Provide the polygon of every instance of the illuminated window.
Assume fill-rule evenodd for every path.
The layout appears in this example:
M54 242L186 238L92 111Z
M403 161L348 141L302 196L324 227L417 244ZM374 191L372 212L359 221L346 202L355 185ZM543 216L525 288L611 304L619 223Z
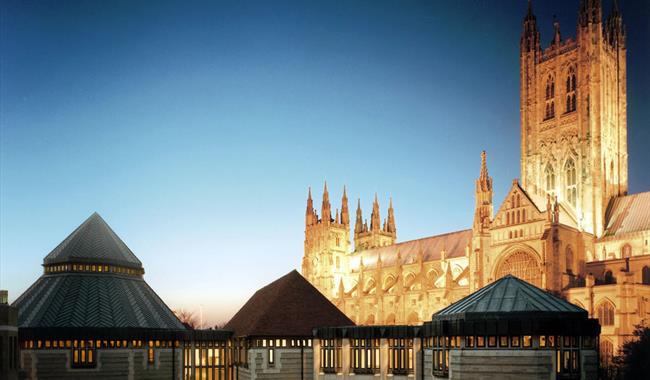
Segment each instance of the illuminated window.
M544 172L545 180L545 188L546 192L552 196L556 195L555 194L555 176L553 168L551 164L547 164L547 165Z
M274 348L269 348L268 351L268 362L269 366L274 366L275 362L275 353Z
M398 338L389 339L389 369L393 375L404 375L413 373L413 361L414 357L413 350L413 339Z
M575 208L577 201L577 183L576 168L573 159L568 159L565 165L566 194L566 198L569 204Z
M91 368L96 367L96 359L94 343L93 341L79 341L75 340L73 345L72 352L72 359L71 368Z
M434 337L432 349L433 353L433 375L440 377L447 377L449 369L449 353L450 341L449 337L438 336L440 337Z
M325 373L337 373L341 371L342 357L341 358L342 343L342 339L321 339L320 342L321 350L320 361L321 371Z
M380 363L380 339L351 339L351 349L352 367L354 373L363 374L374 373L378 372Z

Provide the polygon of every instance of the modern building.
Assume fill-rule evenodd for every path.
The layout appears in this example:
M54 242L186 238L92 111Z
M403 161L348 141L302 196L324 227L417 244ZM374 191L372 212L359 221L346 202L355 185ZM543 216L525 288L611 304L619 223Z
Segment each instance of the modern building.
M144 280L144 269L141 262L96 212L84 222L50 253L44 258L44 274L14 302L12 310L18 309L17 323L21 349L20 356L21 368L27 379L93 378L156 379L225 379L224 375L208 377L207 372L219 371L225 366L226 354L219 350L225 347L231 333L222 331L189 331Z
M563 38L556 21L551 45L542 48L537 23L530 3L523 21L520 43L520 102L521 170L520 179L514 179L502 204L493 204L493 180L489 175L485 151L481 155L480 174L475 183L475 210L472 222L467 229L398 243L395 214L391 198L387 218L382 221L376 196L368 225L358 204L355 221L351 222L347 193L344 188L340 210L333 212L328 189L325 185L320 216L316 212L310 190L307 201L302 274L356 323L366 325L421 324L434 312L509 274L562 296L600 320L602 327L600 347L605 361L628 339L632 338L635 324L650 323L650 192L628 195L628 174L625 28L616 1L604 22L600 0L580 0L575 38Z
M295 270L258 290L223 328L233 331L232 343L234 350L234 378L240 380L274 379L281 380L306 380L313 379L313 328L325 326L350 326L354 323Z
M598 369L598 337L600 329L597 319L588 318L587 311L511 275L507 275L438 312L422 326L360 326L316 329L314 345L314 377L319 380L352 379L360 380L383 379L420 379L427 380L443 378L460 379L596 379Z

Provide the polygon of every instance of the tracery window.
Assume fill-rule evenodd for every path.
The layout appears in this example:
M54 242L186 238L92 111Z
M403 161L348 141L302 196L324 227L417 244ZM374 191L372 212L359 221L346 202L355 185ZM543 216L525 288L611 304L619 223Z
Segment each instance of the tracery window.
M574 68L570 68L568 75L567 73L566 86L566 112L568 113L576 110L576 77Z
M600 343L600 357L602 365L606 366L610 363L613 356L613 345L611 341L607 340L602 340Z
M500 265L496 273L496 279L500 278L510 274L539 287L541 286L541 275L538 263L534 256L528 252L519 251L509 255Z
M605 301L599 305L597 309L597 314L599 321L602 326L610 326L614 325L614 321L615 309L613 305L607 301Z
M544 172L545 178L545 186L546 192L552 196L556 195L555 194L555 176L553 168L550 164L547 164L547 165Z
M552 76L549 76L546 83L545 101L545 120L555 117L554 99L555 95L555 91L554 80Z
M569 204L575 208L577 201L577 179L575 163L572 158L566 161L565 168L566 192L566 197Z

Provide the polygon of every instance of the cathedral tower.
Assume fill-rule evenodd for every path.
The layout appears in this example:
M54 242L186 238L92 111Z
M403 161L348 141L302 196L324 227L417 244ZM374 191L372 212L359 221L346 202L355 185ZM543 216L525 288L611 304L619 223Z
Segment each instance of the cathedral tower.
M611 198L627 193L628 181L626 103L626 54L624 26L616 1L607 20L603 26L600 0L581 0L577 24L577 38L562 40L559 23L554 22L554 35L549 46L542 50L535 17L530 2L524 19L520 47L520 80L521 172L522 185L529 194L544 198L548 194L558 199L581 229L598 237L602 235L606 208Z
M358 202L354 235L355 243L355 251L357 251L395 244L396 238L396 227L393 207L391 197L388 213L388 219L381 223L379 204L377 194L375 194L371 216L371 223L369 229L366 221L362 221L362 212L360 206L360 202Z
M331 299L336 295L337 287L343 274L347 273L347 255L350 251L350 223L347 194L344 186L340 215L338 208L332 218L331 206L326 182L323 193L320 220L314 208L310 189L308 193L305 228L304 254L302 264L302 274L326 296Z

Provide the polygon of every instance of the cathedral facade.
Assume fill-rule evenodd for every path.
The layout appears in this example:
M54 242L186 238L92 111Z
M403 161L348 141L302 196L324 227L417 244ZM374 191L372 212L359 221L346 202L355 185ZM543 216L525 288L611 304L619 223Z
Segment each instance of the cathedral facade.
M650 192L628 194L628 167L626 107L626 54L625 29L616 2L604 22L600 0L580 0L576 37L563 39L556 21L551 45L542 48L535 17L529 2L520 42L520 90L521 178L513 180L507 196L495 210L493 202L493 181L489 175L485 151L481 154L480 173L475 183L475 210L473 222L469 229L398 243L392 200L385 220L381 220L379 204L375 196L369 226L357 204L353 233L345 188L340 209L333 213L326 184L324 190L320 217L315 211L310 190L307 202L304 251L302 274L358 325L418 324L429 319L431 314L501 277L511 274L564 298L588 311L590 316L599 319L602 329L600 349L605 362L632 334L635 325L650 322Z

